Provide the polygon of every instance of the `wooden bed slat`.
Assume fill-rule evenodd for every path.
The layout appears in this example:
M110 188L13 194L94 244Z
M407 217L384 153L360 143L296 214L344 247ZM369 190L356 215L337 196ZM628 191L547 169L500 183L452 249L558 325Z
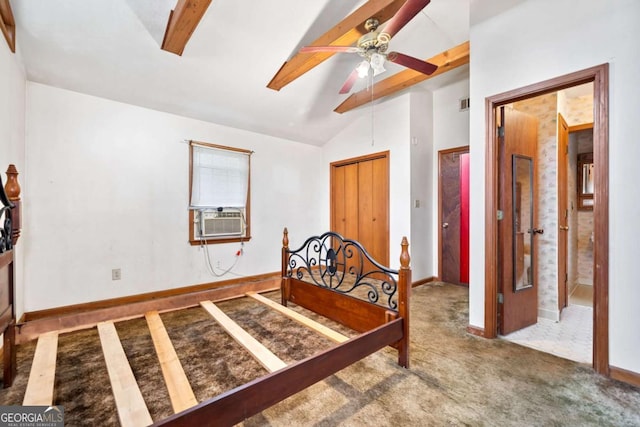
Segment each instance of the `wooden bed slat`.
M335 373L388 345L402 338L403 330L403 319L396 319L371 331L355 337L344 343L340 344L317 355L294 363L277 372L272 373L213 398L202 402L197 406L163 420L157 421L156 426L193 426L210 425L211 420L215 420L217 425L234 425Z
M267 298L259 294L252 292L246 293L246 295L258 301L283 314L305 326L321 334L335 342L340 343L347 341L349 338L305 316L290 309Z
M274 372L287 366L285 362L280 359L268 349L249 334L223 312L214 304L210 301L201 301L201 306L208 311L211 315L236 341L247 349L261 365L270 372Z
M101 341L104 355L121 425L125 427L130 426L144 426L152 424L152 419L143 398L121 343L114 325L112 322L101 322L97 326Z
M177 413L196 405L198 402L190 385L183 368L164 325L157 311L152 311L145 314L148 325L169 394L174 412Z
M28 382L23 402L23 405L42 405L51 406L53 401L55 374L57 354L58 338L58 332L54 331L42 335L38 338Z

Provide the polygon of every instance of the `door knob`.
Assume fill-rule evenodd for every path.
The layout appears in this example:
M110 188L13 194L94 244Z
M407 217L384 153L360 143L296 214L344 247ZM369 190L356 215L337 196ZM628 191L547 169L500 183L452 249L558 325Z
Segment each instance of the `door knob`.
M442 228L446 229L447 228L449 227L449 224L446 222L442 224Z
M544 230L542 229L533 228L528 231L529 233L538 234L543 234L544 232Z
M569 229L569 227L567 226L559 226L560 231L561 230L568 231Z

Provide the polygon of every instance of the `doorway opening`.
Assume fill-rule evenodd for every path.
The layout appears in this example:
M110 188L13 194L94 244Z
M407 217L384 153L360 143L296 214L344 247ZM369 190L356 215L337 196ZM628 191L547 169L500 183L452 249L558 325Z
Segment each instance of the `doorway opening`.
M593 368L600 373L609 376L608 350L608 177L608 63L599 66L570 74L487 98L486 103L486 124L487 134L486 157L485 254L485 337L492 338L497 337L499 326L498 314L499 310L498 295L501 270L498 233L500 227L499 202L500 180L499 137L496 131L498 119L496 113L500 107L520 101L588 83L593 83L593 201ZM559 224L554 224L559 229Z
M500 108L508 110L504 117L517 114L532 121L535 129L526 133L514 126L522 123L507 122L501 135L507 142L499 147L522 153L528 140L533 138L535 169L531 187L527 175L515 174L518 192L500 191L500 197L514 197L515 224L518 228L513 235L514 270L521 288L524 282L535 288L531 301L514 302L508 289L500 291L505 286L506 280L499 284L499 292L504 293L503 303L499 305L499 332L505 340L582 363L592 364L593 269L593 163L586 164L578 159L593 158L593 83L588 83L512 103ZM510 212L506 212L500 224L502 231L510 228ZM535 212L535 229L543 234L530 233L529 216ZM535 209L530 209L529 195L533 186L535 190ZM500 180L504 187L506 179L503 165ZM504 246L508 240L508 236L500 238L500 244ZM511 272L507 268L502 268L503 278ZM527 289L521 289L519 294L525 296ZM503 259L512 252L503 251ZM525 314L529 312L532 316L527 320Z
M438 263L438 279L444 282L468 286L469 280L469 168L469 146L464 146L438 151L438 222L440 226L438 230L438 246L439 250Z

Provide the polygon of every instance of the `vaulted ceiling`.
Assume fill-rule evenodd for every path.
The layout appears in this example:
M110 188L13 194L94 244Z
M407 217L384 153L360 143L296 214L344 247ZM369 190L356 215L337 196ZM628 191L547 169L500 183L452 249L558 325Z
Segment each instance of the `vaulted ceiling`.
M356 83L350 96L337 94L346 78L361 59L356 54L335 54L277 90L267 87L284 64L296 55L300 48L312 43L367 2L360 0L321 0L311 1L289 0L212 0L180 55L161 49L169 17L179 0L13 0L11 4L17 27L17 55L22 59L29 80L110 99L310 144L322 145L361 114L368 114L367 103L372 99L364 78ZM379 103L410 90L433 90L468 77L468 52L470 0L433 0L391 39L390 49L436 63L441 69L431 78L389 62L385 63L386 72L376 77L373 92ZM383 3L385 0L370 0L369 3Z

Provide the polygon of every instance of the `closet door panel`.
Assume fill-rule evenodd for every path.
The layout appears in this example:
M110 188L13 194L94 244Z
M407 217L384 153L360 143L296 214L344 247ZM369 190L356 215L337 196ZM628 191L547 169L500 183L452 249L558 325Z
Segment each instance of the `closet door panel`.
M358 230L359 240L375 260L384 265L388 265L388 170L386 157L372 160L360 162L358 166L359 183L358 192L359 203L358 208Z
M374 252L373 255L376 260L384 265L389 266L389 174L388 157L372 160L372 212L373 232L371 244Z
M345 167L332 167L331 172L331 231L341 234L344 234L346 225L345 208Z
M332 168L332 215L332 231L341 234L344 238L358 239L358 164L355 163Z

